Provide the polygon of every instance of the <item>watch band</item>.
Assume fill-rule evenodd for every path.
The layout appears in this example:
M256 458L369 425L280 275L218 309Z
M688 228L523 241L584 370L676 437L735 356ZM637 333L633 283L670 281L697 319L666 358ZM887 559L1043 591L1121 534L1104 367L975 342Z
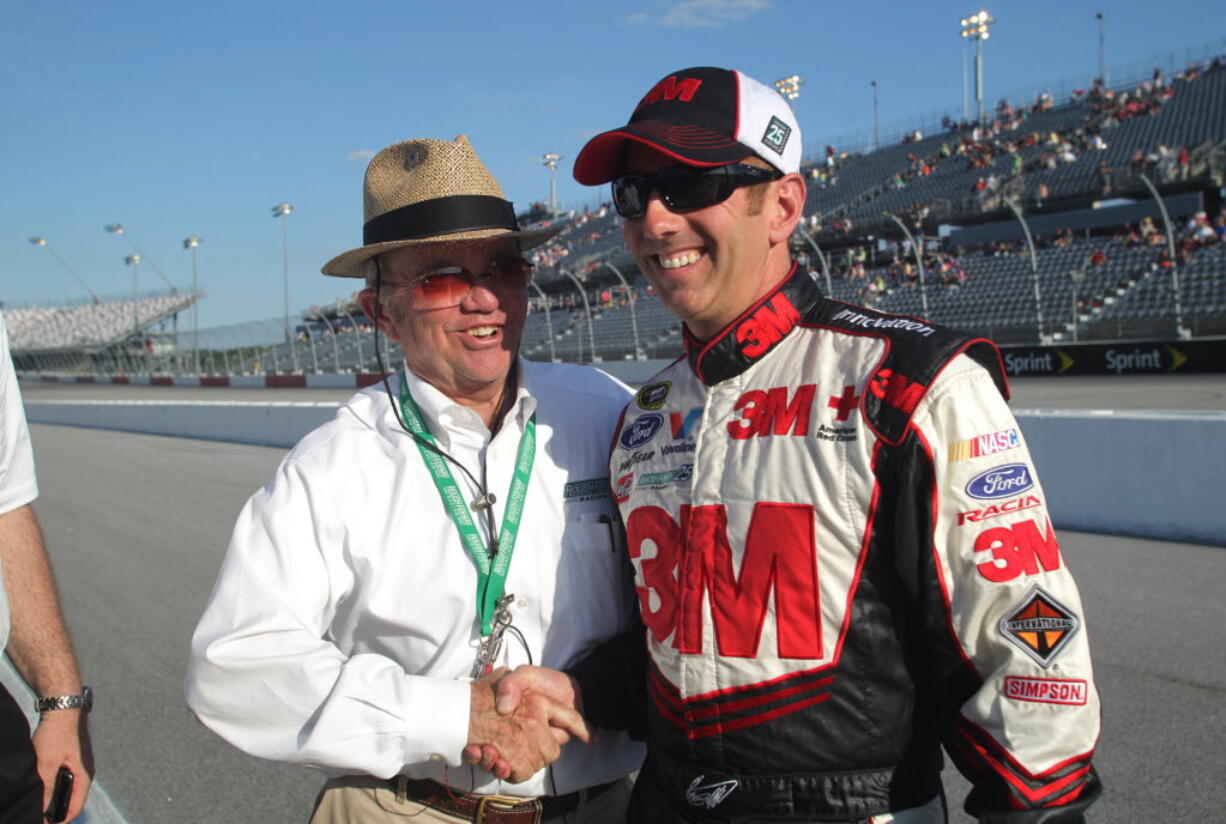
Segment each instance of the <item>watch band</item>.
M80 694L38 698L35 703L36 712L41 713L49 711L80 708L87 713L93 708L93 692L90 686L84 685Z

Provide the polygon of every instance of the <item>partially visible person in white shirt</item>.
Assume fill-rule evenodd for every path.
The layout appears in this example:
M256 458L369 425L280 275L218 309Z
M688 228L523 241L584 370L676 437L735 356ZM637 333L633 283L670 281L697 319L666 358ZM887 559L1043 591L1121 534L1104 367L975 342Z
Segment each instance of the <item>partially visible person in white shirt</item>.
M81 685L76 660L64 622L40 527L31 505L38 493L32 450L19 387L10 355L6 328L0 315L0 650L5 651L21 676L38 695L34 706L41 716L32 736L24 714L9 692L0 684L0 821L40 821L47 810L60 768L67 768L74 776L65 821L76 817L84 807L94 770L85 716L92 704L92 693Z
M314 824L401 820L516 822L620 823L643 749L621 732L603 731L594 739L579 712L578 695L538 695L513 716L494 711L495 685L506 669L528 663L563 669L637 620L635 597L609 487L607 452L629 389L605 373L586 367L528 362L517 355L526 317L531 270L522 253L550 238L556 230L521 231L497 183L462 135L456 141L412 140L392 145L374 157L366 173L364 245L325 264L324 274L367 278L358 303L384 334L402 344L406 362L397 374L354 395L331 421L304 437L240 514L217 583L195 633L186 688L188 703L201 721L236 747L260 757L315 766L330 776L315 806ZM512 754L502 779L462 760L464 749L483 744Z

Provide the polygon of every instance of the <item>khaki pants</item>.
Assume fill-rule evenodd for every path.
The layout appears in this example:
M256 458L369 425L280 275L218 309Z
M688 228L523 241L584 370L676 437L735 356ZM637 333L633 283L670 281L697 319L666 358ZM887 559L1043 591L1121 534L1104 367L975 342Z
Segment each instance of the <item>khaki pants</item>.
M469 820L450 815L409 799L398 800L394 784L369 776L345 776L329 780L321 790L310 824L423 824L460 824ZM585 797L571 814L544 820L544 824L624 824L631 786L629 779L624 779L589 803Z

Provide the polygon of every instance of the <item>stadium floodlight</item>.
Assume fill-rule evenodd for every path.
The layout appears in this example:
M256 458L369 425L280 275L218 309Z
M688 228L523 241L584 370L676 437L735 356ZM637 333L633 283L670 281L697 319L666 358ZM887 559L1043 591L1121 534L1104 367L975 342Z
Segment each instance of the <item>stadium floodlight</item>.
M543 165L548 168L551 174L550 193L550 214L552 218L556 219L557 215L556 202L556 174L559 160L564 159L562 155L550 152L543 155L541 159Z
M163 280L172 291L177 293L178 289L176 286L126 231L122 224L115 223L104 225L105 232L123 236L136 253L139 261L147 262L159 277Z
M198 333L199 329L198 318L198 303L199 299L198 288L197 257L197 249L201 241L198 236L189 236L182 241L183 247L191 252L192 264L192 291L193 295L192 308L192 318L193 322L192 335L193 369L196 376L200 375L200 368L198 342Z
M870 81L873 92L874 131L874 148L879 150L880 146L879 118L878 95L878 83L875 79Z
M1104 88L1106 87L1108 80L1105 65L1104 15L1102 12L1097 12L1095 16L1097 21L1098 33L1099 78Z
M290 298L289 285L288 254L288 216L293 212L293 206L287 202L277 204L270 209L274 219L279 217L284 218L282 223L283 231L283 273L284 295L284 333L285 341L290 350L293 370L296 374L299 369L297 354L290 328L289 311Z
M991 37L989 27L997 22L987 11L982 10L975 14L960 20L961 36L972 40L976 43L975 82L978 122L983 123L985 115L983 101L983 42Z
M794 74L774 81L773 86L783 97L789 101L794 101L800 96L800 87L804 82L803 78L798 74Z
M132 267L134 277L133 286L133 335L139 334L139 317L138 313L139 299L139 267L142 257L138 252L124 257L125 264Z
M45 248L59 263L91 296L95 304L100 303L100 297L68 263L52 248L44 237L40 236L36 236L28 239L31 244Z

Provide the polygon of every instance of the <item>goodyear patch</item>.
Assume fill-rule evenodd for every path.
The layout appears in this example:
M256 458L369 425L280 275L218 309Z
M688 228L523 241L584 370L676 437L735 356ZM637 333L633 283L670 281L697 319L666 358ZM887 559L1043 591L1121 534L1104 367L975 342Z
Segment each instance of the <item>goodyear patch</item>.
M999 621L998 628L1003 635L1036 662L1046 669L1052 662L1069 643L1079 628L1081 622L1077 615L1058 601L1041 587L1036 585L1028 592L1019 605Z

